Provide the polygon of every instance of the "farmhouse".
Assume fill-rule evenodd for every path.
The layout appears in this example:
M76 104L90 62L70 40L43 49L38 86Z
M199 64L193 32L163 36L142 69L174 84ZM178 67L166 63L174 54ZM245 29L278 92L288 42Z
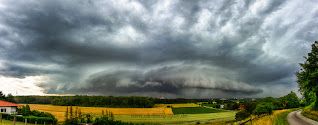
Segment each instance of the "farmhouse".
M0 113L15 114L17 113L17 107L21 106L23 105L20 105L13 103L5 101L0 100Z

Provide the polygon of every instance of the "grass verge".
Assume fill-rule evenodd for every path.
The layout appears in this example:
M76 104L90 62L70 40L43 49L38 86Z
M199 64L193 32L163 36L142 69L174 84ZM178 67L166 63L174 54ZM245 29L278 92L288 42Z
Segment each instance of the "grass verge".
M314 105L314 103L312 103L312 104L306 107L302 110L301 114L306 117L313 120L318 121L318 111L316 111L312 110Z
M182 107L178 108L172 108L173 113L176 114L198 114L207 113L211 113L224 112L223 110L211 109L212 108L198 107Z
M289 125L288 121L287 120L287 115L292 112L298 110L298 108L296 109L291 109L287 111L281 113L275 116L274 121L275 124L278 125Z

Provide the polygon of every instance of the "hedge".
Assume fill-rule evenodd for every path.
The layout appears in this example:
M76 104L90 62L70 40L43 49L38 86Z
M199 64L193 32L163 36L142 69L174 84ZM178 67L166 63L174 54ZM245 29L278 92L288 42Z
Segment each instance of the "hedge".
M57 122L57 120L52 118L47 117L43 117L29 116L16 116L16 121L26 122L25 121L26 118L27 120L27 122L30 123L35 123L36 120L37 122L37 124L44 124L44 122L47 124L56 124ZM2 118L8 120L12 120L14 119L14 115L6 114L2 114Z

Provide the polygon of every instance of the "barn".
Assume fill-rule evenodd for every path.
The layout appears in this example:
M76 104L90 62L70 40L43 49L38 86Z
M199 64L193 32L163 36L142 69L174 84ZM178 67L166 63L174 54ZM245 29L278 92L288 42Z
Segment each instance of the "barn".
M0 100L0 113L12 114L16 114L17 112L17 107L22 106L22 105L17 104L5 101Z

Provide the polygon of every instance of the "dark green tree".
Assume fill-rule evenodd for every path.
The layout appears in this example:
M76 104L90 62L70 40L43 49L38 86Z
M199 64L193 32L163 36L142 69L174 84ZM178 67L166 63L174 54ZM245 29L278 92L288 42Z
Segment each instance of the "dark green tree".
M11 102L16 102L14 100L14 96L10 93L9 93L6 98L6 101Z
M5 100L6 99L4 93L3 95L2 91L0 91L0 100Z
M316 101L318 96L318 41L315 41L313 45L312 43L312 49L310 53L309 52L307 57L303 57L306 59L304 63L300 63L301 68L302 66L301 70L296 72L297 82L299 86L299 91L303 94L306 99L310 97L310 95L307 95L311 93L311 92L315 93L316 97ZM318 101L315 102L314 110L318 110Z

